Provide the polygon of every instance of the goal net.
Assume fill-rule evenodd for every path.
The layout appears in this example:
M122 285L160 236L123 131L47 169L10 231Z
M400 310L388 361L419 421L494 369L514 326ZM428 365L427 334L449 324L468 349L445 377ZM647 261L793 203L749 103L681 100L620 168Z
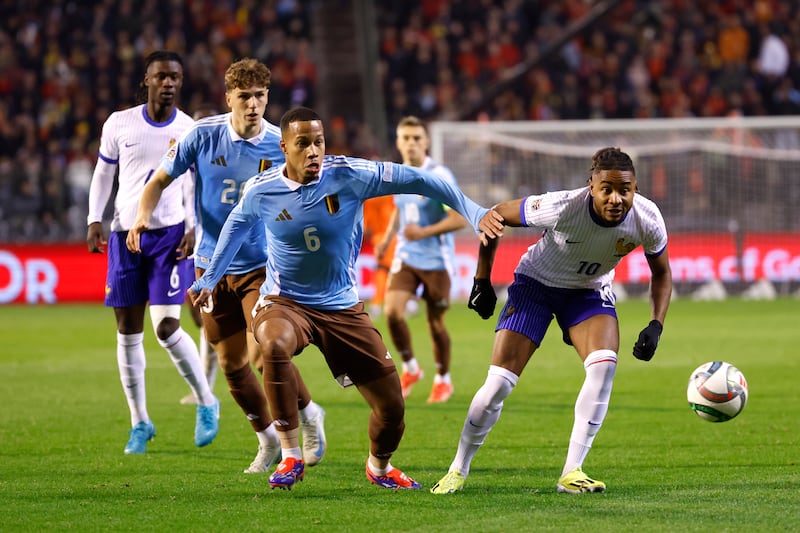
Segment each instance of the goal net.
M670 234L670 259L677 290L702 296L702 291L711 291L707 297L723 297L732 291L755 297L790 291L800 279L800 216L796 215L800 199L800 121L799 117L707 119L653 119L593 121L487 122L436 122L431 125L431 155L452 169L463 191L484 205L547 191L585 187L592 155L598 148L617 145L633 157L640 193L656 202L663 214ZM507 283L520 254L538 235L529 229L509 230L498 255L495 273ZM624 260L617 269L615 286L644 290L650 274L640 248Z

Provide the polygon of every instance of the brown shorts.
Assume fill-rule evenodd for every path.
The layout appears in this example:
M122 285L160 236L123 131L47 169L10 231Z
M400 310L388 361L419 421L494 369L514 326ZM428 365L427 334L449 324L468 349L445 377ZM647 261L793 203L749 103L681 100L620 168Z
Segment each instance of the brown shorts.
M249 329L252 321L252 312L259 297L259 289L265 278L264 268L240 275L224 275L212 292L212 297L213 306L210 312L202 311L201 315L206 336L212 344L242 331ZM204 271L203 269L196 269L197 278L201 277Z
M362 302L350 308L336 311L316 310L279 296L269 296L261 300L253 321L253 330L257 330L261 322L278 317L288 320L293 326L297 339L298 349L294 355L298 355L308 344L313 344L320 349L334 378L345 386L347 378L356 384L365 383L397 371L394 362L385 345L380 334L365 311Z
M422 296L429 306L445 309L449 308L450 301L451 281L448 271L444 270L421 270L402 263L399 269L391 271L386 290L400 290L415 294L419 286L423 287Z

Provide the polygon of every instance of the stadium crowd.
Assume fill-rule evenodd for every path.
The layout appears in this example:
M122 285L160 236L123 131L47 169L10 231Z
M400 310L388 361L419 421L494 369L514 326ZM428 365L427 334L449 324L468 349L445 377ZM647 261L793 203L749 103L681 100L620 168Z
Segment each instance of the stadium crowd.
M100 0L88 7L75 0L0 0L0 207L0 242L84 240L88 191L103 122L111 112L137 102L141 59L154 49L169 48L184 56L186 78L181 102L189 113L206 101L222 106L222 74L233 59L252 55L267 64L274 73L267 119L273 122L291 105L315 105L315 61L311 52L310 29L314 3L306 0L174 0L164 1ZM519 77L484 107L480 118L491 120L528 120L609 118L800 114L800 4L775 0L727 0L712 2L624 0L605 17ZM586 0L379 0L375 2L379 36L380 70L389 125L410 113L426 119L454 119L480 103L495 83L507 80L518 64L532 61L593 6Z

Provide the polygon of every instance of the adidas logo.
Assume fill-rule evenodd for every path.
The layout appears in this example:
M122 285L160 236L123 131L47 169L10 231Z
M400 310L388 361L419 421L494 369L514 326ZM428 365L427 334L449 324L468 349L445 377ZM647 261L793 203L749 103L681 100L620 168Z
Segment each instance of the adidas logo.
M292 220L292 217L286 209L283 209L279 216L275 218L275 221L281 221Z
M222 166L227 168L227 164L224 156L219 156L210 162L214 165Z

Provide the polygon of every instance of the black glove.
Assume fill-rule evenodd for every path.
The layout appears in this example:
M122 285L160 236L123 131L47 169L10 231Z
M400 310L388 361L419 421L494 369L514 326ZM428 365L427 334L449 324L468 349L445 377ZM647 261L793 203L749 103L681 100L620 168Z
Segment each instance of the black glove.
M633 348L633 354L637 359L645 361L651 360L656 350L663 328L662 324L656 320L651 320L647 327L640 332L638 339Z
M493 315L497 301L497 297L489 279L483 279L475 278L468 303L468 307L474 310L484 319L488 319Z

